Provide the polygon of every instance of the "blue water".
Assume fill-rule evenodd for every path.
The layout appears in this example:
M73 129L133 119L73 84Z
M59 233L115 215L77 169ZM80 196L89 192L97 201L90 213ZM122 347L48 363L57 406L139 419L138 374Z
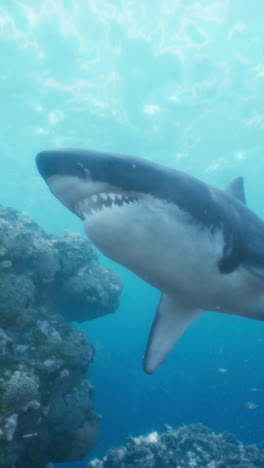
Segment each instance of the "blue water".
M140 155L189 173L222 189L237 174L245 177L247 199L250 206L258 215L264 217L263 190L264 156L264 37L263 28L264 4L262 0L141 0L7 0L0 0L0 93L1 111L0 170L1 204L11 206L27 213L49 231L59 233L67 229L83 233L81 223L51 196L34 167L34 154L43 149L64 146L89 148ZM264 348L264 324L245 319L206 313L193 324L158 371L152 376L144 375L142 368L142 358L149 329L160 294L128 272L101 256L101 262L118 270L125 284L120 308L116 314L87 323L82 327L97 348L97 359L90 372L96 391L96 408L103 416L98 444L91 456L100 456L114 444L120 444L129 433L138 434L151 430L161 430L165 422L174 425L200 421L216 431L230 430L245 442L261 442L263 438L264 394L263 362ZM250 410L244 405L249 401L259 406ZM86 463L81 462L64 466L84 467Z

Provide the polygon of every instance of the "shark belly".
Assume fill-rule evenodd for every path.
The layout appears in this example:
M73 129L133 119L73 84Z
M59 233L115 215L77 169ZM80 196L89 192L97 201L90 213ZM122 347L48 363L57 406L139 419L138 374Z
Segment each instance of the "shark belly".
M224 245L224 238L221 230L214 230L200 225L189 217L186 213L174 206L169 206L152 200L151 206L147 201L139 206L132 204L125 209L117 207L111 208L111 217L109 211L101 212L86 220L84 224L85 230L89 238L106 256L128 268L144 280L171 297L181 298L184 303L192 305L196 308L259 318L264 319L264 303L263 282L242 268L228 274L224 274L219 271L218 263L223 253ZM128 221L133 218L133 223Z
M194 319L204 310L239 315L264 320L264 305L263 282L242 268L228 274L221 273L218 267L224 248L224 239L222 231L203 227L189 218L185 213L178 209L164 210L158 203L155 210L147 204L140 208L132 205L125 212L112 207L111 219L106 220L108 213L98 213L84 222L85 231L95 245L107 256L131 270L144 280L163 292L150 333L144 359L144 368L147 373L152 373L160 365ZM133 218L133 223L128 221Z

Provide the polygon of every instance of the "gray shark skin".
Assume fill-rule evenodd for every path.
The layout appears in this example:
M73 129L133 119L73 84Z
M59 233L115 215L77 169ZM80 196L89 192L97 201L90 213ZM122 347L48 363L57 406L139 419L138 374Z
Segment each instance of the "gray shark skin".
M149 338L144 360L144 370L150 374L158 367L190 324L202 311L207 310L264 320L264 223L246 206L242 178L236 179L223 191L206 184L186 174L137 157L104 153L91 150L62 149L38 153L36 159L37 167L53 194L70 210L83 220L85 232L90 239L106 256L123 265L160 290L162 294Z

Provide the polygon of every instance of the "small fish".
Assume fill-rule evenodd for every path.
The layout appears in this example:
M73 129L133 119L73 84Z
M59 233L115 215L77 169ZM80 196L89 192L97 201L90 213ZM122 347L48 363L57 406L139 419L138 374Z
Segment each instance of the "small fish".
M245 408L250 409L256 409L260 407L260 405L259 405L254 402L251 402L249 401L244 403Z
M39 433L37 432L33 433L30 433L22 435L21 438L29 438L34 437L39 435Z
M218 370L217 368L218 372L222 373L226 373L230 370L226 368L218 368Z

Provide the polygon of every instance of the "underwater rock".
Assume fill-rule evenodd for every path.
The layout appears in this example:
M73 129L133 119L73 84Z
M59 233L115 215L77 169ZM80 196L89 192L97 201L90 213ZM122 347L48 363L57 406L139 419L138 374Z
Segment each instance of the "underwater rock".
M51 316L43 308L33 311L40 318L36 321L34 316L27 322L27 326L19 329L7 328L0 331L0 339L4 344L0 349L0 468L44 468L49 462L66 461L82 458L95 444L97 435L98 417L94 414L92 403L94 395L94 391L87 374L87 369L94 356L94 350L84 334L67 323L59 314ZM81 432L87 427L85 437ZM75 343L79 345L73 348Z
M49 312L58 311L68 320L83 321L114 312L118 308L122 284L118 274L100 265L95 251L90 243L79 235L69 232L62 237L48 234L39 226L25 215L12 209L6 209L0 206L0 286L1 310L0 327L16 328L27 319L33 307L39 307L43 305Z
M264 451L259 449L254 445L247 446L238 441L233 435L228 433L216 434L206 427L200 424L193 424L188 426L183 426L176 430L169 426L165 426L165 431L160 434L156 432L151 433L144 436L134 437L128 437L125 445L118 448L114 448L108 451L102 460L94 459L88 463L87 468L196 468L259 468L264 466Z
M62 237L46 234L38 225L17 211L0 207L0 468L40 468L51 467L53 462L62 462L83 458L96 442L98 427L98 417L93 411L94 390L89 380L87 370L94 357L94 349L84 334L65 320L86 320L114 311L118 305L121 286L120 278L113 272L100 266L95 253L90 244L80 236L71 234ZM81 306L79 316L76 304ZM66 303L72 305L67 310Z
M2 399L2 407L9 408L17 412L30 403L28 402L34 401L38 402L39 400L38 384L37 379L35 379L33 375L29 375L24 372L19 371L15 371L12 376L4 381L1 386L2 394L1 401Z

